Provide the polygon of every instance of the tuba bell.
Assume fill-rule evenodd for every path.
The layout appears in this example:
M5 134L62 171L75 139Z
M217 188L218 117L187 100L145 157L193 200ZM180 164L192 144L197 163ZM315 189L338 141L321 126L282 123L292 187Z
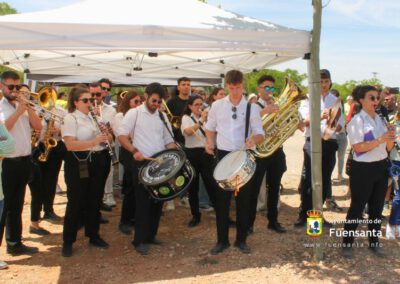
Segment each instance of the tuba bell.
M276 102L279 107L279 111L271 114L267 114L262 117L262 123L265 134L265 139L262 144L256 146L255 154L259 157L264 158L273 154L296 130L300 121L300 116L298 109L300 105L300 101L306 98L306 96L302 94L300 89L293 80L287 79L284 89L280 95Z

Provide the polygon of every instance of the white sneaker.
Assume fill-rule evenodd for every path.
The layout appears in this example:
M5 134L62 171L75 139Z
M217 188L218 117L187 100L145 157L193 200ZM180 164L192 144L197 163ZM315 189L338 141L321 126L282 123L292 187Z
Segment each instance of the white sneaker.
M186 208L190 208L190 205L188 197L183 197L182 199L181 197L180 204L180 205Z
M0 261L0 270L5 269L7 269L8 268L8 264L6 262L2 261Z
M396 237L396 226L392 226L389 224L387 224L386 229L386 238L389 240L394 240Z
M167 201L166 204L167 204L165 208L167 211L174 210L175 210L174 200L169 200L171 201Z
M103 199L104 203L105 204L111 207L112 207L116 206L116 202L114 198L113 194L106 194L105 198Z

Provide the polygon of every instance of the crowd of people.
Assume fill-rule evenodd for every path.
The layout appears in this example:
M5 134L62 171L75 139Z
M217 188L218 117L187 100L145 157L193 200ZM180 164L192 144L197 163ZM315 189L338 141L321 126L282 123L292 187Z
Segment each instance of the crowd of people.
M230 246L229 227L236 226L235 247L245 255L252 251L245 240L253 233L259 197L268 196L266 201L268 229L283 235L288 230L279 221L278 211L282 178L286 170L286 158L282 145L266 157L258 156L254 158L255 171L240 188L226 190L225 185L215 178L214 170L218 163L233 153L253 150L264 143L265 136L271 134L264 131L264 118L280 112L280 107L274 98L277 94L274 76L261 75L257 83L257 94L245 95L243 74L235 69L225 73L225 88L215 88L210 95L199 89L192 91L191 80L183 76L177 80L177 94L170 98L167 87L155 82L146 86L143 95L133 91L120 92L116 108L110 104L111 80L104 79L88 84L79 84L73 87L67 96L67 104L62 103L63 92L45 106L34 103L28 85L22 85L18 74L8 70L1 75L0 126L0 217L0 243L4 233L7 253L14 255L38 253L38 248L25 245L22 241L22 214L26 186L29 185L32 197L30 234L49 235L49 231L40 226L40 219L63 220L52 210L59 173L63 162L68 199L63 224L62 256L71 258L78 230L83 228L90 245L103 249L111 246L99 234L100 226L109 222L101 215L102 210L110 211L116 204L114 197L114 160L119 159L119 179L122 189L122 202L119 229L123 234L131 234L134 230L133 247L141 255L148 254L152 245L163 245L157 236L163 208L163 196L185 184L192 218L188 221L188 228L200 225L202 200L198 196L206 196L207 206L215 209L217 237L216 244L209 252L213 255L221 253ZM369 220L368 232L381 231L382 209L393 198L392 214L387 228L393 236L400 234L399 197L396 172L390 169L389 153L397 150L395 127L397 122L396 96L387 88L381 90L374 86L358 86L343 104L338 91L332 89L331 73L324 69L320 71L321 89L322 193L326 208L335 211L344 210L334 201L332 189L332 173L338 160L337 181L344 181L344 170L348 171L351 204L346 216L342 252L344 257L353 257L354 234L366 209ZM301 203L294 227L304 227L307 223L307 213L312 209L310 99L306 96L298 109L301 119L297 127L304 132L304 158L299 187ZM176 163L189 165L186 172L174 180L175 184L154 188L144 182L143 170L152 161L155 165L147 172L161 175L149 178L156 179L176 171L170 163L166 167L156 155L168 151L184 152L185 160ZM369 238L369 247L376 256L385 256L377 235L371 234ZM233 198L236 203L236 219L230 218L230 205ZM350 159L344 161L348 144L351 149ZM324 219L323 226L332 227L331 223ZM0 269L8 266L0 261ZM167 204L173 206L173 200Z

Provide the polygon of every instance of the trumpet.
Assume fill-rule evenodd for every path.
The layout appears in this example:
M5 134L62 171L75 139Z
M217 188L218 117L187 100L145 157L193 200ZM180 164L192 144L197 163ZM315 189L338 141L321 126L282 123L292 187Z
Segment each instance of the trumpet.
M181 117L177 116L174 116L169 109L164 99L162 101L163 107L164 105L165 112L167 116L167 117L171 124L174 129L180 129L181 125Z

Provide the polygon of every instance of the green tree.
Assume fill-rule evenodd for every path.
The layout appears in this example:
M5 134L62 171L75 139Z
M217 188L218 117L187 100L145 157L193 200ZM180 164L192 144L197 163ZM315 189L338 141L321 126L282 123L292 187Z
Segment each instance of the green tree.
M351 95L352 92L355 87L359 85L365 85L382 86L382 84L380 80L376 78L372 78L370 79L366 79L357 81L355 80L351 80L347 81L343 84L335 83L332 84L332 88L338 90L343 100L349 95Z
M17 10L11 7L8 3L4 2L0 2L0 15L16 14L17 12Z

